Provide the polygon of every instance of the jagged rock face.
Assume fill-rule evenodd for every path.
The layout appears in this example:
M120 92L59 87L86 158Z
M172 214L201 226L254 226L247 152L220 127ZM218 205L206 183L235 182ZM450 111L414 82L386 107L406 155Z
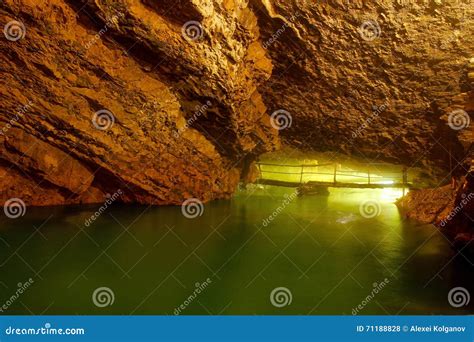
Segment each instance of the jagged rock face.
M293 126L280 132L286 142L296 147L320 150L332 150L411 165L446 168L449 164L449 149L456 160L461 160L466 150L459 140L459 135L469 130L473 132L473 125L460 131L450 129L447 124L449 114L456 109L463 109L473 114L472 107L466 108L465 99L474 89L468 79L468 62L474 52L474 8L472 0L456 1L322 1L252 0L251 4L258 16L262 39L274 65L272 77L259 88L270 111L284 109L292 114ZM470 145L474 141L471 134Z
M406 217L416 220L423 223L432 223L436 225L452 244L453 247L460 250L464 250L467 254L474 255L474 248L472 244L474 240L474 165L473 163L471 170L459 183L445 186L439 188L418 190L411 191L404 197L397 202L397 204Z
M3 27L15 20L25 26L23 32L5 29L5 36L0 39L1 104L0 109L0 200L17 197L32 205L103 202L104 196L121 189L121 201L158 204L177 204L190 197L196 197L203 201L230 196L241 178L249 177L249 165L259 154L278 148L280 135L287 144L303 149L334 150L407 163L418 161L431 166L446 160L446 149L450 149L459 160L472 136L447 128L446 121L448 112L460 108L472 111L465 103L470 87L467 77L467 61L473 52L473 5L461 0L457 6L440 1L402 6L395 1L360 2L267 0L96 0L92 1L54 0L43 2L32 0L8 0L0 3L0 21ZM292 126L279 131L271 125L270 114L279 108L291 113ZM358 29L363 21L376 20L381 29L379 38L369 41L362 39ZM428 149L434 138L444 142ZM370 117L370 124L360 130Z
M203 201L228 196L233 192L246 165L255 156L277 146L277 131L269 124L265 106L255 87L271 74L271 63L258 41L258 30L255 17L249 9L236 7L231 3L179 1L178 11L168 11L174 2L160 3L156 1L49 1L45 3L25 0L2 2L0 16L2 24L17 20L25 25L26 35L18 40L13 26L10 33L13 42L2 37L0 48L1 77L0 140L1 147L0 184L2 200L19 196L25 203L35 205L102 202L105 195L122 190L121 201L158 204L181 203L185 198L196 197ZM192 28L189 37L182 34L183 23L191 19L201 21L206 27L199 41L192 41Z

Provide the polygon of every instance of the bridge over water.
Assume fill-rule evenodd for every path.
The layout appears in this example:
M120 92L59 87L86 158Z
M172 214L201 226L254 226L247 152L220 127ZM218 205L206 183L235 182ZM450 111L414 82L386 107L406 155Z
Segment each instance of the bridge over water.
M372 165L368 165L367 171L343 170L340 164L335 163L317 164L304 164L300 165L257 162L257 166L259 170L259 177L255 183L259 184L289 187L299 187L304 186L348 188L379 189L388 188L399 188L404 190L413 188L413 184L408 181L408 173L406 168L401 168L399 172L392 172L382 171Z

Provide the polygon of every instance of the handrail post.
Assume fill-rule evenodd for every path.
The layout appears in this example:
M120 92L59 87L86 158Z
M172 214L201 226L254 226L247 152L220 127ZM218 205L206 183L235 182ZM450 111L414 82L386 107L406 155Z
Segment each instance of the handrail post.
M334 166L334 181L333 179L334 183L336 183L336 179L337 169L337 163L335 163Z
M304 165L301 165L301 169L300 180L300 184L302 184L303 176L303 171Z
M407 184L408 177L407 173L407 169L405 166L402 170L402 182L403 196L405 196L405 188Z

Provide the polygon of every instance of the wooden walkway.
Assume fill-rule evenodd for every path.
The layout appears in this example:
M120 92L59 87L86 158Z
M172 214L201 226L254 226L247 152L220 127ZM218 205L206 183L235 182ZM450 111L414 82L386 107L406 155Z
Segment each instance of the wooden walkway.
M389 173L389 177L378 171L376 175L368 168L367 175L363 175L359 172L347 171L338 170L338 164L290 165L266 163L257 162L259 173L259 177L256 182L258 184L278 186L295 188L303 185L313 187L355 188L364 189L380 189L389 188L410 189L414 188L412 184L408 182L407 170L403 169L398 173ZM312 178L317 177L317 174L327 178L330 177L332 181L326 181L304 180L309 177ZM332 172L316 172L312 169L327 168L332 167ZM381 178L389 178L393 181L385 182L376 182ZM346 178L349 177L358 181L350 182L344 181L340 178ZM298 181L288 181L283 179L288 177L299 178ZM288 172L288 168L295 171ZM271 167L271 169L265 169L267 167ZM281 174L282 179L278 179Z
M363 184L359 183L333 182L326 182L310 181L303 183L282 181L269 179L265 179L259 178L255 183L257 184L279 186L286 187L298 187L304 184L312 186L321 186L339 188L351 188L372 189L395 188L406 188L411 189L414 187L409 183L405 184L401 183L381 184Z

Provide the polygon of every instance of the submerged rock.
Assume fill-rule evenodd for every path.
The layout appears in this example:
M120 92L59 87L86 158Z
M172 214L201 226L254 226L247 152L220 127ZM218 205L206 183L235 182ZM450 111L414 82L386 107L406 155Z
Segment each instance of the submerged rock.
M303 184L297 188L298 196L299 196L322 195L327 196L330 194L327 186L315 185L309 184L311 183L305 183L307 184Z

